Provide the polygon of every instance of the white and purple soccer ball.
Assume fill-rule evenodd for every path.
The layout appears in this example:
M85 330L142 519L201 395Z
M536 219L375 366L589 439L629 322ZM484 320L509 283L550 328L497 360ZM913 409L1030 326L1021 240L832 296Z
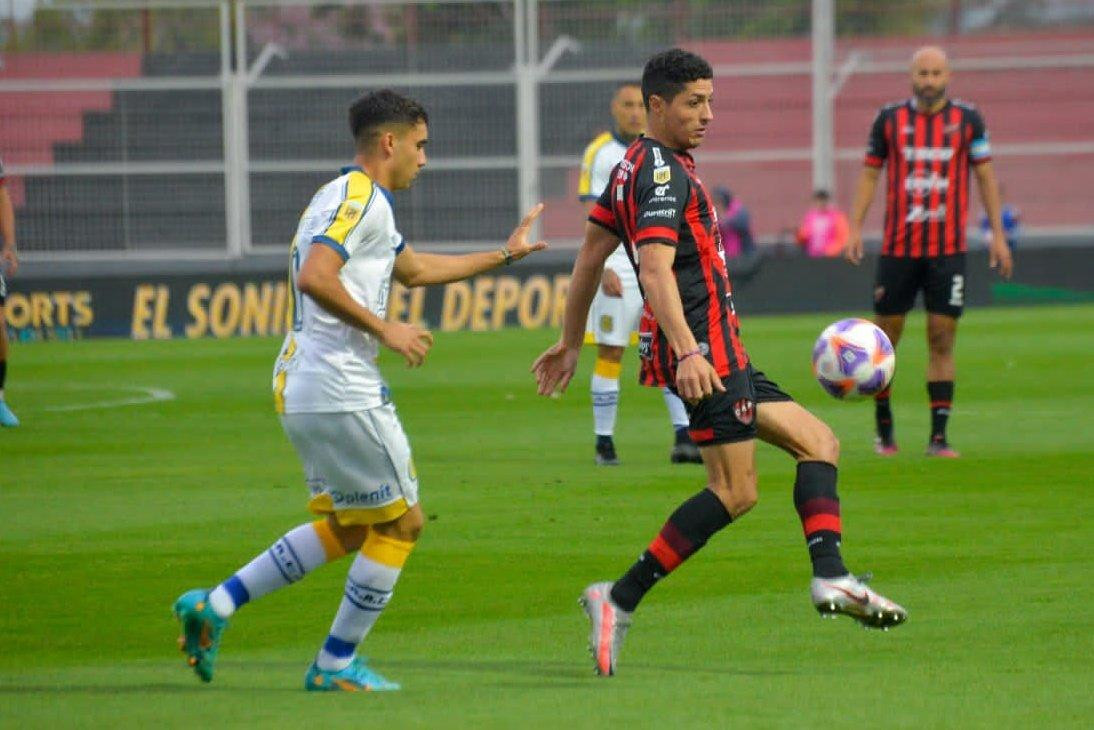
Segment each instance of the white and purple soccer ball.
M873 396L888 386L894 374L896 361L893 346L884 332L872 322L858 318L850 318L831 324L819 336L813 348L812 363L815 376L822 387L832 396L842 399L855 399Z

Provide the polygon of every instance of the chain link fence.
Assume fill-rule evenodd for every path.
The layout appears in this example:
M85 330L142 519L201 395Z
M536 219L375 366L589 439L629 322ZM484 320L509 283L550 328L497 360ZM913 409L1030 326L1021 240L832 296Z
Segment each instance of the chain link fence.
M400 0L346 0L338 2L255 0L102 0L93 4L0 0L0 154L16 206L20 248L32 258L232 257L284 249L304 204L353 154L346 117L347 105L364 90L390 87L423 101L431 115L430 163L414 188L395 195L401 229L417 246L477 245L500 238L534 200L548 202L542 230L554 243L578 238L584 217L576 198L577 165L584 145L609 126L608 99L619 81L637 79L648 55L676 44L704 54L716 68L715 130L698 155L705 182L733 189L752 210L757 234L770 240L794 223L807 204L814 180L811 3L807 0ZM988 121L1007 198L1022 209L1029 227L1079 231L1094 227L1084 192L1094 181L1094 2L1082 0L891 0L835 0L835 51L829 86L834 108L833 176L836 200L847 207L869 124L878 105L907 95L906 60L921 43L938 42L952 52L956 71L952 93L979 104ZM880 228L880 201L875 201L870 226Z

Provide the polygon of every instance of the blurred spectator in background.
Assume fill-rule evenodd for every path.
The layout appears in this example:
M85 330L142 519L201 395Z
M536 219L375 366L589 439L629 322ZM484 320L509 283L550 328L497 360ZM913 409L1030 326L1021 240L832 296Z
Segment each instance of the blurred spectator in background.
M1016 248L1020 234L1020 228L1021 212L1014 206L1003 202L1001 209L1001 216L1002 226L1008 248L1013 252ZM990 248L992 236L990 221L986 213L981 215L979 228L983 238ZM999 191L1001 202L1004 198L1004 186L1000 184Z
M829 191L820 189L814 192L812 199L812 206L805 214L796 233L796 240L808 257L832 257L840 255L847 241L849 230L847 218L831 201Z
M727 187L716 187L714 192L721 209L718 214L718 224L726 257L733 258L753 253L755 249L755 243L751 227L749 211Z

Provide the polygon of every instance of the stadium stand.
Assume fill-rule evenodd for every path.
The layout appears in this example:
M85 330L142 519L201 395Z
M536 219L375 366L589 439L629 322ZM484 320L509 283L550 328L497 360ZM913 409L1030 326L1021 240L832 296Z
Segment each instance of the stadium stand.
M221 93L217 90L135 90L2 94L0 133L9 164L157 162L206 162L216 165L222 160ZM997 149L1020 149L1023 153L998 155L999 175L1030 226L1090 225L1088 205L1072 191L1094 187L1090 119L1094 117L1094 69L1088 67L959 71L952 91L977 103L985 113ZM224 247L224 176L192 171L184 174L56 175L12 180L25 251L65 248L58 237L79 235L82 251L181 246L214 250ZM719 77L713 134L698 155L708 183L733 187L749 205L758 234L772 235L794 221L810 188L810 77L800 74ZM284 170L287 161L348 159L343 111L358 90L319 87L290 89L258 87L248 93L253 243L281 245L295 226L299 206L331 172ZM512 167L484 170L433 169L414 190L399 197L401 223L410 240L487 240L497 236L499 222L512 219L518 182ZM544 168L541 185L548 204L543 230L548 237L577 237L583 213L575 200L577 156L591 135L607 125L606 100L615 82L549 82L540 86L542 154L574 158L575 169ZM405 89L423 101L434 117L430 154L434 159L512 157L517 147L513 88L503 85L421 86ZM356 73L504 70L511 64L511 48L503 44L475 47L419 44L413 53L388 47L332 52L297 51L269 63L263 77ZM2 78L142 77L216 77L220 58L214 53L170 54L92 54L7 57ZM846 205L868 127L878 105L907 92L903 71L852 75L836 100L837 198ZM1088 55L1094 47L1090 34L958 38L945 43L955 59ZM717 65L809 61L809 41L703 42L693 46ZM636 69L654 48L618 43L564 56L556 69L573 70L598 65ZM838 56L857 50L871 61L904 62L909 50L927 39L840 40ZM1039 155L1037 145L1085 144L1080 154ZM753 161L719 161L719 155L738 151L767 157ZM881 204L873 206L871 225L880 227Z

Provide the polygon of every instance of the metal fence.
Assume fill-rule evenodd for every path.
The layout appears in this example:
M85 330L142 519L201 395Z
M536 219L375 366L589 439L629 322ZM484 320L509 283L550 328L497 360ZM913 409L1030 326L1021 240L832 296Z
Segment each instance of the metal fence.
M846 204L869 122L877 105L906 93L905 62L914 46L932 39L952 49L958 74L954 91L981 103L993 132L1006 188L1036 227L1084 229L1094 226L1084 192L1094 179L1094 3L1075 0L1018 2L817 0L831 7L831 68L814 79L813 4L806 0L614 0L325 0L102 0L92 3L47 2L0 22L0 152L16 207L21 249L31 259L229 257L284 248L305 202L352 154L345 109L363 90L390 86L420 99L431 113L430 164L417 186L396 196L400 225L407 238L422 246L495 242L534 200L549 202L542 229L554 241L577 238L583 216L575 198L577 160L586 142L609 125L608 98L618 81L638 78L645 57L670 45L683 45L709 57L716 70L716 132L698 154L706 181L734 189L753 210L758 234L774 237L799 215L816 180L835 187L837 200Z

